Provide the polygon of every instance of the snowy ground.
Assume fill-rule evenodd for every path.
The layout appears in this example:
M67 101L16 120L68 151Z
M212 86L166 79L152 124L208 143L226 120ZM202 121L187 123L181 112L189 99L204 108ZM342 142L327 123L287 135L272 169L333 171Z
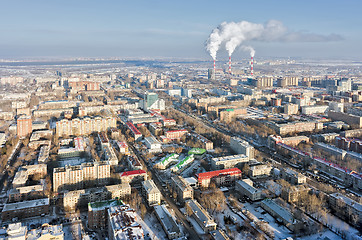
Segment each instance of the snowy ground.
M260 204L256 203L251 204L249 203L245 203L244 205L244 209L247 209L252 215L255 220L254 222L260 220L262 220L268 222L268 227L270 227L273 231L275 235L275 239L284 239L288 237L293 237L293 234L283 225L276 223L274 218L269 214L265 212L262 208L258 206ZM324 237L327 237L332 240L337 239L341 239L341 237L327 229L325 229L325 231L320 233L308 236L297 238L294 239L298 239L307 240L312 239L310 240L324 239ZM358 231L354 229L357 233Z
M257 222L262 220L268 223L268 228L272 230L274 232L275 238L276 239L284 239L288 237L292 237L292 233L283 225L281 225L275 222L275 220L271 215L267 213L260 207L258 203L249 204L248 202L244 204L244 209L248 210L250 214L254 220L254 222Z
M340 232L340 233L344 232L346 236L346 239L352 239L353 234L354 235L356 235L360 232L359 231L337 217L329 213L327 213L327 218L324 220L320 219L320 221L322 221L331 229L336 232Z

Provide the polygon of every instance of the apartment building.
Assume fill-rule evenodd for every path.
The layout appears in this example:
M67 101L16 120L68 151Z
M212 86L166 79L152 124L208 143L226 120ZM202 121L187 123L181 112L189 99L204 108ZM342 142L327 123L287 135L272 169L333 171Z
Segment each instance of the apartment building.
M78 208L86 207L89 202L101 201L104 200L113 199L117 198L120 199L127 195L131 195L131 186L127 183L121 183L123 184L104 186L104 187L85 189L66 192L64 195L63 202L63 207L69 211L73 211Z
M108 128L115 128L116 126L116 118L114 117L96 117L94 118L86 117L82 119L78 118L77 118L70 120L65 119L61 120L56 123L56 132L57 136L62 137L62 136L79 135L88 135L92 133L93 132L98 132L107 131Z
M187 200L185 206L187 215L193 217L201 228L202 228L205 233L216 230L217 225L214 220L202 206L195 200Z
M253 147L246 141L236 137L232 137L230 140L230 146L232 150L238 154L243 154L250 158L248 159L253 159L254 157L254 147Z
M139 217L134 209L132 209L127 205L123 205L121 206L113 206L107 209L108 229L108 238L111 240L116 240L123 239L127 240L136 239L143 239L144 235L143 230L141 226L138 222Z
M217 170L232 168L243 165L244 164L249 162L250 160L251 159L247 156L243 154L238 154L240 155L235 155L220 157L212 158L211 161L211 165L212 169Z
M150 206L155 205L160 205L161 201L161 193L155 184L153 180L146 180L148 181L144 181L142 184L143 195L145 196L147 202Z
M2 216L2 220L3 222L8 221L15 219L30 218L29 217L41 216L43 214L48 214L49 212L49 198L42 198L44 199L40 199L20 202L14 203L9 203L5 204L1 214Z
M242 174L241 170L237 168L230 168L232 169L227 169L208 172L200 173L197 175L199 187L209 187L211 181L214 181L217 186L224 186L231 185L235 183L235 181L240 179Z
M68 166L64 167L54 168L53 173L53 191L56 192L66 189L82 189L89 184L92 185L92 184L101 185L105 185L108 183L110 176L110 167L109 163L105 162L96 162L92 163L84 163L80 165L74 166Z
M178 202L184 204L186 200L191 199L193 199L194 192L193 189L185 179L181 176L174 176L170 179L172 180L171 184L173 192L175 192L176 193Z

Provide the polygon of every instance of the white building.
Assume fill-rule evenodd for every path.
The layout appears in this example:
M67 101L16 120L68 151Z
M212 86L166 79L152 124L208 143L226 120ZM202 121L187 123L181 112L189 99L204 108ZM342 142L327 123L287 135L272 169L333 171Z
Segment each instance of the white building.
M327 110L328 112L329 106L323 105L315 105L313 106L303 106L302 109L302 114L310 115L311 114L321 113L322 114L326 113Z
M167 235L168 239L175 239L179 238L183 236L182 232L174 219L165 205L160 205L162 206L156 206L154 207L156 215L162 226Z
M162 152L161 146L163 145L154 137L152 136L148 137L145 137L145 144L147 147L149 152L155 153Z
M149 180L142 182L143 192L146 198L147 202L150 206L155 205L160 205L161 201L161 193L155 184L153 180Z
M238 154L240 155L235 155L220 157L213 158L211 159L211 163L212 169L217 170L232 168L233 168L240 164L249 162L249 157L244 154Z
M258 189L257 189L253 186L253 182L249 179L243 179L245 180L240 180L236 182L235 189L239 194L244 195L250 198L250 200L255 201L262 199L262 191Z
M252 146L246 141L236 137L232 137L230 140L230 146L234 152L235 151L238 154L242 154L246 155L250 159L254 158L254 147Z

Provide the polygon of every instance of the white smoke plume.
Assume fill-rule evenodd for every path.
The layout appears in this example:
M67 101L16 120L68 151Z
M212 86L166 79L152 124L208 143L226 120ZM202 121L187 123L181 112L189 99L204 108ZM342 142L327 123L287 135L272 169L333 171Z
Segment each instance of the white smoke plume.
M289 31L283 24L282 22L275 20L271 20L263 24L253 23L248 21L234 22L229 23L225 22L221 23L218 27L213 30L206 43L206 49L214 60L216 60L216 56L221 44L225 43L225 47L228 53L230 57L237 47L241 45L245 42L254 40L257 41L269 41L292 42L315 42L338 41L344 39L338 34L323 35L312 33L306 33Z
M250 46L241 46L241 48L245 51L249 51L250 52L250 56L253 57L255 56L255 52L254 48L253 48Z

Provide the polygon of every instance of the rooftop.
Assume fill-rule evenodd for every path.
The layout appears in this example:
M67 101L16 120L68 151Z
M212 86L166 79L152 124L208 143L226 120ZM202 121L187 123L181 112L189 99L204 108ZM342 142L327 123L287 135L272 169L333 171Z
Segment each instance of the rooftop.
M164 204L160 206L155 206L154 208L157 215L165 229L167 229L167 232L170 233L179 233L180 231L180 230L177 224Z
M188 200L186 203L191 209L196 218L206 227L212 226L217 224L214 221L202 206L195 200Z
M264 204L275 212L279 217L283 219L287 222L290 223L294 223L294 219L292 215L289 211L282 207L273 200L271 199L266 199L261 202Z
M49 198L45 198L41 199L34 200L19 202L15 203L11 203L5 204L4 209L3 207L3 212L10 211L18 210L21 209L38 207L43 206L49 205Z
M92 211L103 210L103 209L115 206L125 205L124 204L122 200L115 199L111 199L113 200L107 200L103 201L93 202L88 203L88 211Z
M218 176L223 175L235 175L240 174L242 173L240 169L236 168L229 168L231 169L226 169L214 171L207 172L201 173L198 174L198 180L207 179Z
M142 182L142 184L145 190L148 194L153 193L160 193L159 189L158 189L153 180L149 180Z
M252 194L254 194L258 192L262 192L258 189L257 189L253 186L248 183L244 180L239 180L241 181L237 181L236 184L239 184L241 186L247 191Z

